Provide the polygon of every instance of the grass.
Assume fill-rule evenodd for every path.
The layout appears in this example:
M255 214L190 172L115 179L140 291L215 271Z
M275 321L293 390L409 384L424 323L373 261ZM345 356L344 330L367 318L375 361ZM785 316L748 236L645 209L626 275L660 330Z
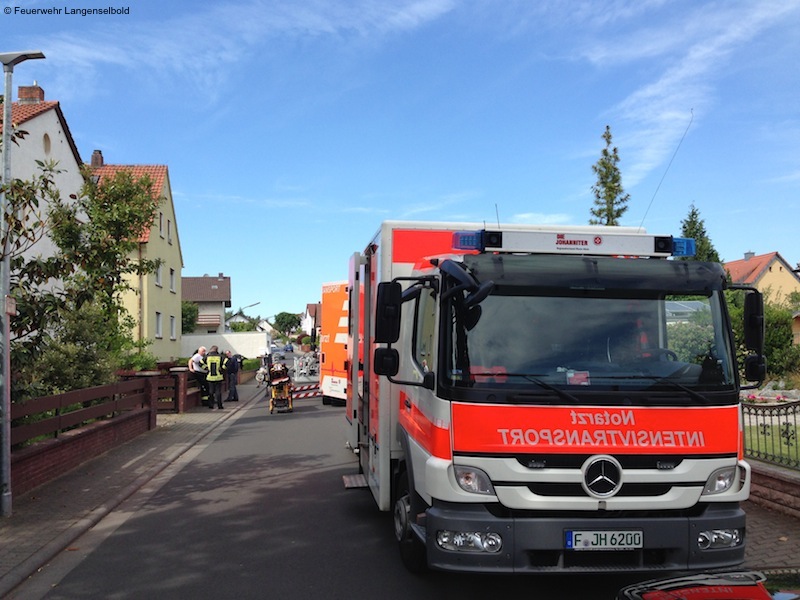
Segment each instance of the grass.
M781 591L786 592L791 591L800 592L800 573L781 573L779 574L771 574L767 576L766 586L769 592L773 594Z

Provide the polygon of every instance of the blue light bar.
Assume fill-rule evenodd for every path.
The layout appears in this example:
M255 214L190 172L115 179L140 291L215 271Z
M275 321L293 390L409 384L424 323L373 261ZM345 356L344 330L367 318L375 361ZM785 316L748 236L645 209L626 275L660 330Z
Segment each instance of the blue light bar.
M673 238L673 249L672 256L694 256L696 253L696 241L691 238Z
M453 233L452 242L452 248L459 250L478 250L482 252L485 250L484 246L483 231L458 231Z

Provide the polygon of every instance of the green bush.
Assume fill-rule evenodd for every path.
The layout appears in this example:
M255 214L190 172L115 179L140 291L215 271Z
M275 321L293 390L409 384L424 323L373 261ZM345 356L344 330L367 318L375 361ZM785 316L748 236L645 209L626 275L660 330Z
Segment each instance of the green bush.
M261 365L260 359L256 358L245 358L242 365L242 370L257 370Z
M158 361L157 357L148 351L142 350L138 352L133 352L123 357L120 364L120 369L124 370L145 371L151 371L156 369Z

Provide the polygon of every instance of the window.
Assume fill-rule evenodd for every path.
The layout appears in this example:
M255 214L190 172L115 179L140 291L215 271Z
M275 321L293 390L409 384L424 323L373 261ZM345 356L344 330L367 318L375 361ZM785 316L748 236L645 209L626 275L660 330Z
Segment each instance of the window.
M417 364L424 373L433 369L433 353L435 336L436 297L432 290L426 289L421 292L416 308L416 326L414 332L414 357Z
M161 237L164 238L164 217L163 212L159 212L159 232Z
M162 285L162 267L163 266L159 265L156 270L155 273L155 285L159 286L160 288Z
M170 267L169 278L170 291L174 293L176 292L175 283L176 283L175 278L175 270L171 268Z
M170 316L170 339L172 340L176 340L177 336L177 321L175 316Z
M155 337L159 339L163 338L163 333L162 326L163 328L162 317L162 313L157 311L155 314Z
M172 244L172 233L171 220L167 219L167 240L169 244Z

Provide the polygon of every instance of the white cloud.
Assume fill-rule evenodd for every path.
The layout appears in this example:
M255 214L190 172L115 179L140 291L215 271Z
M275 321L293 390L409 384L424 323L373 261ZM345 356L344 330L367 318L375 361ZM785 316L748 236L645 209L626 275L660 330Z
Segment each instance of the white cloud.
M572 216L564 213L540 213L530 212L528 213L520 213L513 215L510 221L511 223L524 224L557 225L564 225L572 223Z
M664 164L684 134L692 116L700 119L714 102L716 90L714 84L730 68L731 56L742 46L772 26L781 23L787 13L798 11L799 2L746 2L706 5L682 15L682 21L671 20L665 30L647 28L619 41L603 50L595 52L595 57L602 57L609 62L638 60L640 56L637 52L642 49L641 58L651 58L653 54L662 54L666 66L659 76L630 94L609 112L623 124L624 136L614 138L616 143L625 146L625 156L635 157L632 164L626 168L626 186L634 186L657 166ZM655 40L651 44L641 43L643 39Z
M138 22L77 31L73 21L69 30L27 37L32 46L43 48L49 60L46 68L53 73L49 80L57 83L58 97L63 100L89 92L102 93L102 71L110 68L127 72L140 80L150 83L155 76L162 83L176 82L187 83L213 101L229 71L242 63L251 61L258 54L270 56L270 39L327 36L335 40L345 40L349 37L384 39L386 35L412 30L440 17L453 9L454 0L406 0L390 4L375 0L343 1L315 0L308 2L280 2L276 0L252 0L243 2L219 4L203 12L201 3L181 16L157 22ZM59 79L59 73L69 73L69 79Z

